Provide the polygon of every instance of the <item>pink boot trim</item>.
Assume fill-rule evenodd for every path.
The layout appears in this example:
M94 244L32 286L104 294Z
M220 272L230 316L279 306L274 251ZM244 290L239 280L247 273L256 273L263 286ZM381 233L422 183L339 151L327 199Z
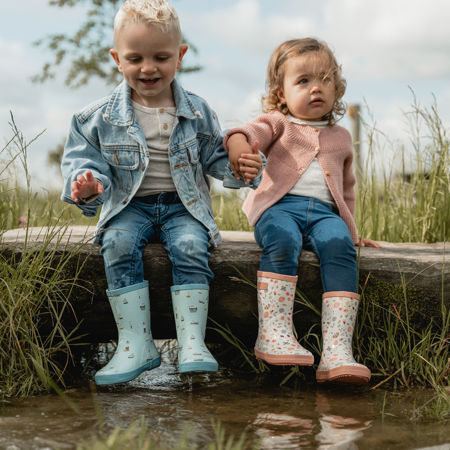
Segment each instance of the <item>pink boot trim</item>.
M314 362L314 358L313 355L288 355L290 354L282 355L278 355L268 354L260 351L255 348L254 351L257 359L265 361L270 364L275 365L293 365L308 366L312 366Z
M298 279L298 276L293 276L275 273L270 272L258 271L257 272L257 276L260 277L270 278L279 280L284 281L291 282L296 284Z
M371 377L371 373L369 369L364 365L356 366L345 366L345 365L333 369L317 371L316 374L316 378L317 382L321 383L326 382L345 383L358 384L364 384L368 382Z

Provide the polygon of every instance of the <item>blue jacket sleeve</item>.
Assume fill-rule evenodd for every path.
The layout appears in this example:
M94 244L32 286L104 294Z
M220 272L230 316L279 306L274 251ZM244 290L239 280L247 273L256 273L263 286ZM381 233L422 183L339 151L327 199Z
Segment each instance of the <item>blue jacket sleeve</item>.
M250 181L250 184L245 184L243 179L237 180L232 171L228 158L228 154L223 145L223 141L225 133L222 131L216 115L213 111L209 110L209 114L205 114L205 120L208 120L207 126L210 128L208 133L212 138L209 140L200 140L199 143L201 158L201 162L204 173L222 181L225 188L230 188L234 189L248 187L257 188L262 175ZM265 157L260 153L263 157L263 161L265 161Z
M106 161L102 158L100 148L94 136L90 136L85 133L82 126L75 115L72 119L71 127L64 150L61 167L64 183L61 199L71 204L75 204L81 209L83 214L87 216L95 216L97 209L103 202L104 197L109 195L110 189L111 170ZM104 188L104 193L88 204L76 203L70 198L72 182L76 180L78 175L83 174L89 169L95 178L101 182Z

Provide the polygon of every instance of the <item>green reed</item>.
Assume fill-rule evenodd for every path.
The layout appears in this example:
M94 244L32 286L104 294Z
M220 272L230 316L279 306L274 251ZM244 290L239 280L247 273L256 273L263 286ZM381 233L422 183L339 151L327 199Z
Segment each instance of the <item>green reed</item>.
M0 257L0 346L0 399L24 396L48 391L50 387L43 374L50 379L64 384L64 374L71 362L71 346L76 344L74 338L75 328L68 332L63 325L63 317L72 314L71 305L67 300L77 283L77 277L83 263L77 259L81 245L69 247L63 239L67 226L61 218L33 203L30 188L30 177L27 164L27 150L34 140L27 142L16 126L13 117L11 117L13 137L2 150L2 155L7 154L10 161L21 162L26 188L19 191L3 182L0 192L0 247L3 247ZM24 240L20 247L14 248L3 246L1 236L17 215L24 215ZM51 218L51 222L39 235L40 246L30 245L29 219L35 215ZM0 170L2 179L11 168L13 164L4 164ZM23 199L27 200L23 206Z
M161 438L155 430L150 430L147 425L143 417L126 428L117 427L110 431L102 430L90 439L86 439L77 446L77 450L156 450L194 450L198 449L215 450L231 450L252 449L260 448L256 442L250 442L243 433L238 439L232 435L227 434L220 422L213 422L211 426L211 430L206 430L208 442L199 444L197 436L192 436L188 429L185 429L181 436L170 441L165 438Z
M376 123L369 124L365 123L368 147L366 165L362 179L358 185L357 194L356 219L360 231L365 237L392 242L435 242L447 240L450 226L450 177L449 166L450 162L449 141L446 128L441 119L435 102L429 107L421 107L415 100L410 110L404 114L410 130L408 143L393 142L377 128ZM387 168L385 155L387 151L395 156Z

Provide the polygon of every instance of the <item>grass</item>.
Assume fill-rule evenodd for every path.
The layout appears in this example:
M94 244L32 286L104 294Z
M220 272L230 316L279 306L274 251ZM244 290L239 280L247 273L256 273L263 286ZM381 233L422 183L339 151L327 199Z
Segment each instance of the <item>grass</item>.
M450 162L449 141L446 128L440 118L436 102L428 108L422 107L414 100L411 110L405 113L405 117L408 121L410 141L408 145L401 143L394 143L378 129L374 121L370 124L365 123L368 146L368 154L364 176L358 187L357 194L356 221L361 234L372 239L393 242L425 242L429 243L447 241L450 227ZM387 149L389 153L396 156L393 161L384 157Z
M189 430L185 430L181 437L169 442L165 439L160 438L154 430L150 430L147 425L144 416L126 428L117 427L111 432L105 431L101 431L90 439L84 441L77 446L77 450L173 450L194 450L198 449L215 450L237 450L253 448L257 449L257 444L248 442L244 433L238 439L231 435L227 435L226 431L219 422L212 424L211 434L207 444L198 445L198 438L190 435Z
M71 314L71 305L67 300L70 296L73 288L78 285L77 278L83 262L77 260L79 247L69 247L61 241L68 225L59 217L55 217L50 210L52 204L40 210L41 216L49 220L45 229L40 236L42 242L39 247L29 245L29 229L27 224L32 216L32 202L29 195L23 211L19 207L24 192L6 188L4 183L0 195L1 214L0 219L0 230L5 230L17 214L25 215L25 238L22 248L17 252L11 251L0 254L0 357L0 400L12 397L22 397L49 391L50 386L46 379L56 380L60 384L64 384L65 373L70 363L72 346L76 344L75 339L76 329L66 331L61 321L64 315ZM9 151L10 160L21 161L25 179L27 184L26 193L30 192L28 167L26 161L27 150L34 140L27 142L17 128L12 117L11 122L13 137L1 152ZM0 173L3 177L11 167L7 165ZM67 254L61 259L58 246Z

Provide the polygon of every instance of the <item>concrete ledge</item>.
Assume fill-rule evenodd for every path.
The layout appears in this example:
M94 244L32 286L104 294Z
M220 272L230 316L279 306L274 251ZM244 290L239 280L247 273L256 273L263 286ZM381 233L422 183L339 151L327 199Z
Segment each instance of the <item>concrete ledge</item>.
M450 286L449 267L445 243L427 244L405 243L382 243L383 249L361 248L359 266L360 283L367 297L381 304L387 305L400 302L406 292L415 325L421 326L441 316L442 301L450 309L449 290ZM209 317L224 325L228 325L235 335L248 344L254 343L257 329L256 289L239 278L255 283L261 252L254 240L253 233L223 231L223 242L212 252L210 265L215 275L211 288ZM84 340L91 342L105 342L116 337L116 329L105 292L107 287L99 247L92 243L95 227L74 226L56 234L52 240L52 245L57 247L57 256L62 258L69 247L84 242L79 251L80 260L85 263L80 275L91 291L78 290L71 300L77 317L82 320L79 332L88 334ZM144 253L145 278L150 282L152 329L155 338L175 338L175 331L170 295L171 275L171 265L162 244L149 244ZM318 261L314 253L303 251L300 258L298 287L317 309L321 308L321 285ZM0 252L6 255L22 253L26 241L28 250L49 241L49 229L30 228L27 236L24 229L7 230L0 238ZM300 313L295 315L295 323L298 330L307 330L313 324L318 322L318 317L305 307L300 307ZM221 340L217 333L208 331L207 337L209 341ZM69 329L73 318L68 318L66 324Z

